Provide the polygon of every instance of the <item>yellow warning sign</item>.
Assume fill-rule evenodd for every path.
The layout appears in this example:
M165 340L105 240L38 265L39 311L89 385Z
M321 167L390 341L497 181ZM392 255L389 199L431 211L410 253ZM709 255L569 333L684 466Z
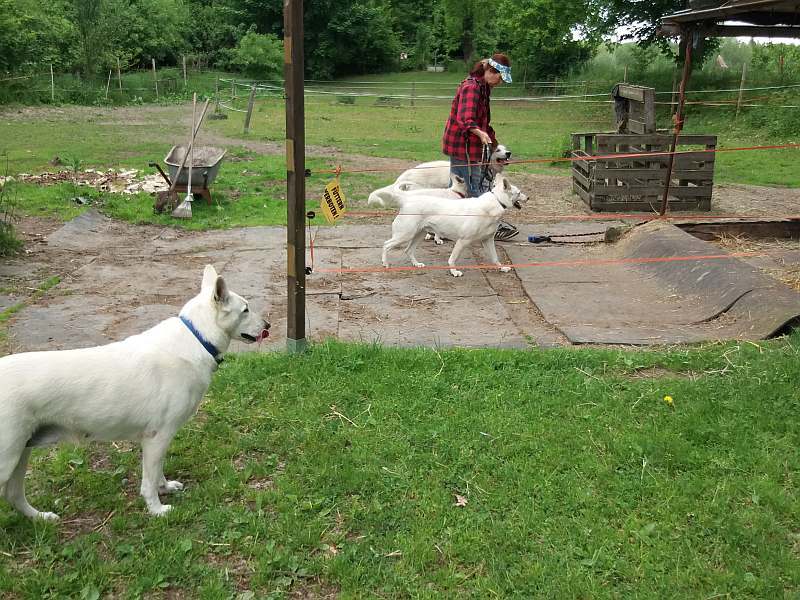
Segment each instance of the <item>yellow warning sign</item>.
M334 223L344 215L346 210L346 202L345 197L339 185L338 178L328 184L325 189L321 203L321 210L325 217L329 223Z

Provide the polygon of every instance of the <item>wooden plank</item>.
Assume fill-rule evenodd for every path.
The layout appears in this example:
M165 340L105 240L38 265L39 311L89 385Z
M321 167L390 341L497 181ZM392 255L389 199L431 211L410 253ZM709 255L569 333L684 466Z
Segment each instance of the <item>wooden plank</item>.
M573 169L578 169L584 173L589 173L591 166L595 164L594 161L582 160L574 160L571 162ZM571 158L579 158L586 155L581 151L573 151Z
M622 194L629 195L652 194L662 192L664 183L662 179L642 179L638 181L621 179L619 178L606 180L597 178L594 182L594 187L599 193L606 194ZM671 184L670 189L674 188L678 191L688 189L692 190L703 189L708 189L712 187L698 182L693 182L692 185L679 186L677 182L673 180Z
M577 187L574 191L579 195L584 202L591 206L591 201L593 194L579 187Z
M645 88L638 86L623 84L619 84L617 88L617 94L619 97L640 102L644 102L644 98Z
M585 189L589 190L592 186L592 184L588 177L582 173L576 170L573 170L573 180L577 180L583 185Z
M591 204L592 211L603 212L641 212L650 213L657 212L660 204L660 199L649 203L642 201L618 202L598 202L597 199ZM671 214L674 211L710 211L710 200L676 200L671 198L669 204L669 210Z
M603 185L604 186L629 187L647 187L663 189L664 183L664 178L620 176L614 176L608 177L595 173L591 179L595 186ZM713 180L709 179L707 175L703 174L678 180L672 179L670 186L678 188L691 187L700 187L713 185Z
M643 133L652 134L656 132L655 101L655 90L651 89L646 95L643 110L643 119L646 129L647 130Z
M628 125L628 129L632 132L638 134L646 134L646 128L645 123L635 120L629 118Z
M669 159L669 154L664 154L642 157L625 157L616 156L607 159L603 158L604 154L597 154L595 159L598 165L613 163L621 164L650 163L666 164ZM715 155L707 152L688 152L675 155L675 164L681 163L681 168L685 168L684 166L696 163L704 163L696 168L707 168L707 165L713 165L715 161Z
M597 143L609 146L619 144L635 145L639 146L649 144L656 144L667 145L671 144L672 136L659 134L618 134L597 134ZM678 145L693 145L716 146L717 142L717 136L711 135L687 134L683 134L679 136Z
M638 178L657 179L664 180L666 172L666 170L661 168L609 168L603 165L598 164L595 170L595 179L602 179L614 178L625 179ZM710 179L710 170L706 169L691 170L685 169L673 170L673 178L693 180L702 179Z
M607 195L611 196L616 195L636 196L657 194L660 188L663 193L663 186L617 186L603 185L596 183L594 187L595 194L600 195ZM698 198L710 196L711 192L710 186L688 186L684 187L670 187L670 194L678 198Z
M570 135L582 136L585 137L589 136L594 137L600 135L610 135L614 133L612 132L575 132Z
M582 173L585 175L588 175L590 171L590 163L586 161L573 161L573 169Z

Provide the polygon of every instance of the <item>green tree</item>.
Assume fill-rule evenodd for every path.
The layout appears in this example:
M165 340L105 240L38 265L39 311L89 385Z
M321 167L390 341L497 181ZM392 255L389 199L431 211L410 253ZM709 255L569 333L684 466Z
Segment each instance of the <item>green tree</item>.
M662 17L686 9L686 0L650 0L646 2L639 0L591 0L593 7L586 22L589 29L596 35L607 35L621 31L620 39L636 41L640 46L656 45L664 54L673 58L677 63L682 64L685 56L685 40L677 46L671 43L670 39L657 35ZM715 52L719 45L717 40L693 39L693 67L701 65L707 57Z
M0 72L25 72L51 64L58 70L72 65L76 57L75 44L77 33L73 25L66 16L66 9L63 2L43 3L33 0L0 0Z
M247 15L233 2L214 0L183 0L186 6L185 13L191 15L191 23L203 23L203 27L186 26L184 39L188 47L192 52L206 56L214 64L224 61L229 59L229 50L235 47L238 42L250 29Z
M477 0L441 0L442 7L450 43L456 48L455 52L469 64L475 56L475 39L480 30L485 29L490 17L486 8L486 4Z
M84 75L89 78L95 74L98 58L105 53L107 40L106 33L103 29L102 22L105 0L72 0L74 22L77 28L80 47L80 52Z
M389 0L317 0L305 3L304 31L306 74L316 78L330 78L335 76L384 70L396 66L400 50L399 38L393 27L393 19ZM228 0L242 21L255 26L258 33L271 33L283 38L283 2L279 0Z
M105 37L105 47L98 59L101 63L112 66L118 57L124 64L135 64L146 65L154 58L159 65L173 65L179 63L182 54L192 50L187 38L194 21L189 19L191 13L188 7L180 0L104 0L104 10L98 26Z
M508 49L517 64L525 68L528 76L535 78L545 78L561 75L589 60L598 44L597 39L589 35L576 35L584 23L591 8L587 0L497 0L496 21L498 36L497 45L498 49Z

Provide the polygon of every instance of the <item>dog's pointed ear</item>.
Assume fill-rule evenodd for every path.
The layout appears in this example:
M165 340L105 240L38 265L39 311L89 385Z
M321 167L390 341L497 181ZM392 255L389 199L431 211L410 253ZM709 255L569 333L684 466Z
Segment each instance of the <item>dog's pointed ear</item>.
M202 282L201 286L201 290L204 291L211 290L215 286L218 276L218 275L215 269L212 265L206 265L204 270Z
M225 281L222 277L218 276L215 281L214 288L213 299L217 302L223 303L228 300L229 292L227 285Z

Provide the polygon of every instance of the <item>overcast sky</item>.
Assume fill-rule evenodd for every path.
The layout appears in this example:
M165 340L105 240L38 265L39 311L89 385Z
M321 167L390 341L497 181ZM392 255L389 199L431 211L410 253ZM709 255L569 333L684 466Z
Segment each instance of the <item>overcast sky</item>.
M796 45L800 45L800 39L796 38L778 38L756 37L753 38L749 37L737 37L736 40L747 43L752 39L757 43L765 44L770 42ZM626 27L619 27L612 38L615 41L619 41L619 36L626 32L629 29ZM727 24L734 25L744 25L744 23L732 21Z

